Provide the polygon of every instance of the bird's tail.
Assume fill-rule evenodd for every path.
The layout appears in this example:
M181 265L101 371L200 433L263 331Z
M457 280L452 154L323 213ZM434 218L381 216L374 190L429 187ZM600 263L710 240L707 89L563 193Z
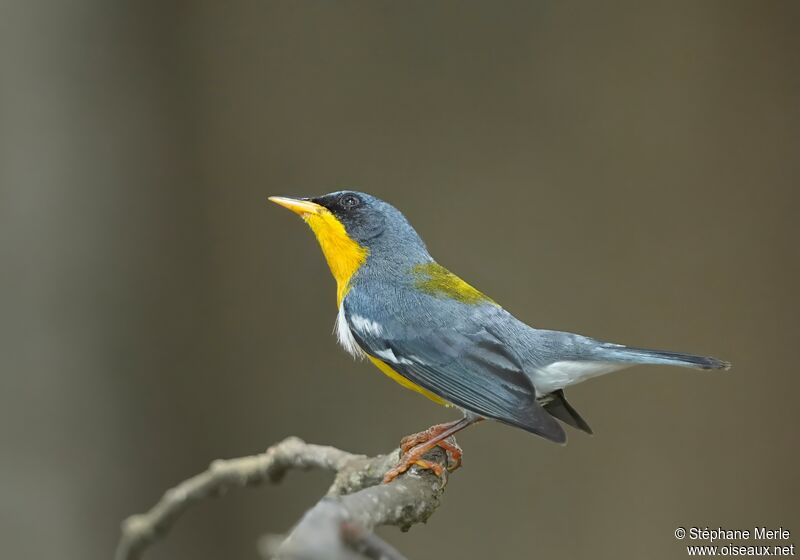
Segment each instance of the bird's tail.
M731 367L730 363L716 358L683 353L642 348L613 345L604 345L604 354L611 361L630 364L646 364L669 365L707 370L727 370Z

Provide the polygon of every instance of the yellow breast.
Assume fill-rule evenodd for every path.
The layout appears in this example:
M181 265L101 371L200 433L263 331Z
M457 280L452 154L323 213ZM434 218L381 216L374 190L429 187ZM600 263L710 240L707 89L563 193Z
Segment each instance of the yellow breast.
M417 392L440 405L447 406L451 406L445 400L422 387L417 385L405 378L394 370L386 363L372 356L368 356L371 362L380 370L389 377L404 387Z

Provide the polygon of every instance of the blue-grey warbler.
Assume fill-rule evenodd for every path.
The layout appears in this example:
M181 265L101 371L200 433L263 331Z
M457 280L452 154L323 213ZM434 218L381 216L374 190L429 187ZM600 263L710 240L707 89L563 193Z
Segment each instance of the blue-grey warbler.
M521 428L560 444L566 441L566 434L558 420L591 434L588 424L565 399L563 389L583 380L637 364L660 364L702 369L728 369L731 364L714 358L674 352L624 346L566 332L537 329L523 323L491 299L437 263L428 252L423 241L401 212L391 205L368 194L352 191L341 191L314 198L271 197L270 200L299 214L313 230L337 284L338 315L335 330L342 347L356 357L366 357L392 379L440 404L457 407L463 411L462 419L437 425L403 440L401 448L404 454L400 464L386 475L387 483L414 464L441 471L440 465L423 460L423 455L437 444L450 452L458 465L461 451L446 439L476 421L489 418Z

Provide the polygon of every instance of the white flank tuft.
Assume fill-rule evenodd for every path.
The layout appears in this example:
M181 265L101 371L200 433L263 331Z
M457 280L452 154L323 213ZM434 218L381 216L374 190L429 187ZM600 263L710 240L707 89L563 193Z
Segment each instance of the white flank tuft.
M361 358L365 357L365 354L354 338L347 321L344 310L343 305L340 305L334 330L339 344L350 354L355 358Z

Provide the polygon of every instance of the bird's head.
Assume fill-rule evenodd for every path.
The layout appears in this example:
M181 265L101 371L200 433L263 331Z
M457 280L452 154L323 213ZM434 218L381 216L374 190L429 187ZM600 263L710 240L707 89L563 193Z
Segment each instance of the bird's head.
M370 258L391 262L419 262L430 259L424 243L402 213L390 204L366 193L346 190L331 193L317 197L301 198L272 197L268 199L298 214L307 222L319 242L334 277L337 281L341 299L353 274Z

